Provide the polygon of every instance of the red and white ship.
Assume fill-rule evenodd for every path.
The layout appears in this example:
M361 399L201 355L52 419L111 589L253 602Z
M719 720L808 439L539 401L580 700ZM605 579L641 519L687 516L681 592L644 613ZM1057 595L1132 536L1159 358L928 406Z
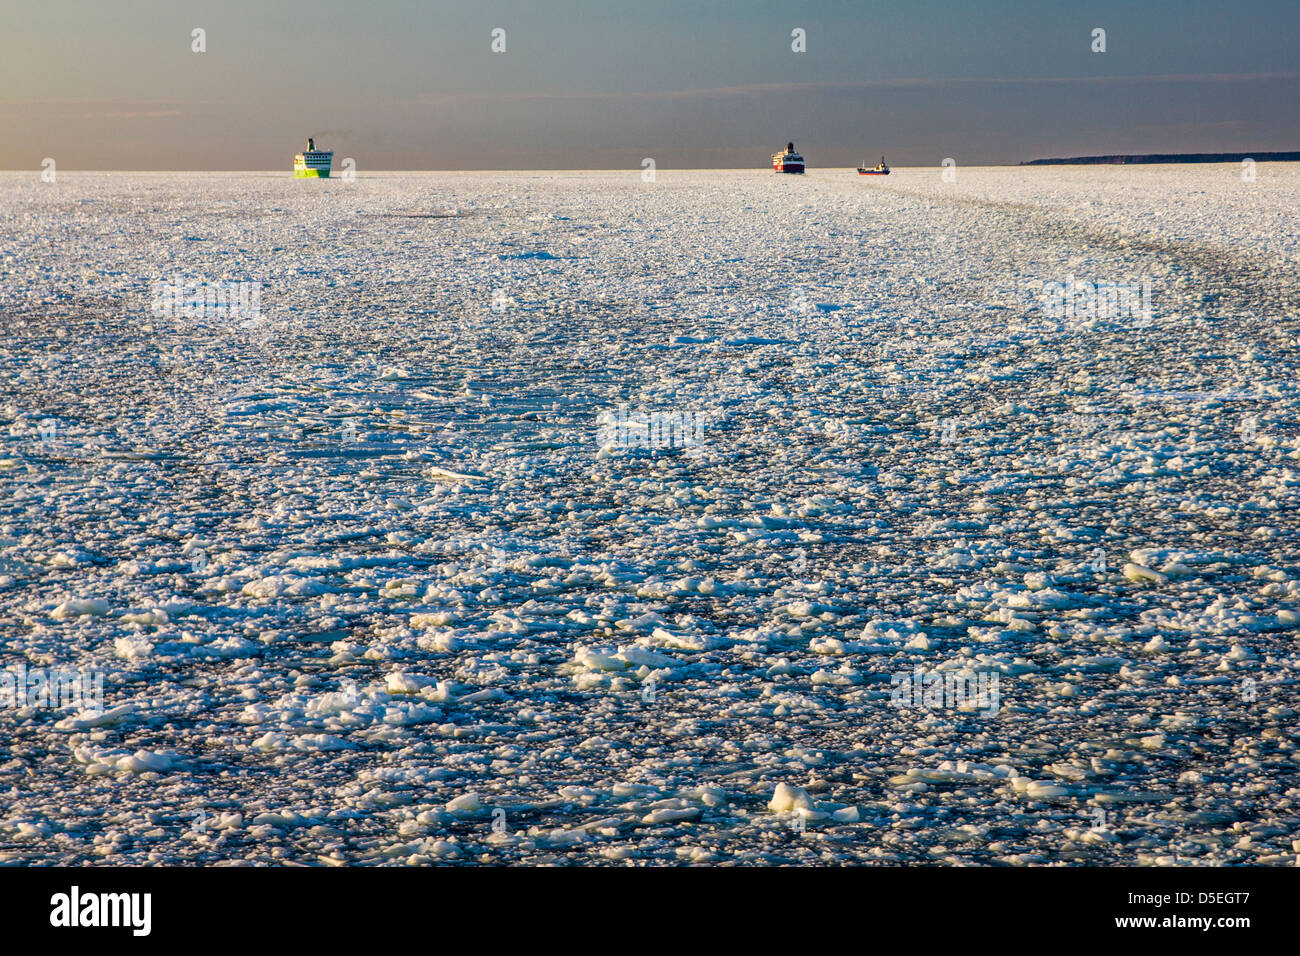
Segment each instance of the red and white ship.
M877 166L870 168L861 165L857 169L858 175L890 175L890 170L885 162L885 157L882 155L881 161Z
M795 152L793 143L789 142L784 152L772 154L773 170L779 173L804 173L805 169L804 159L799 153Z

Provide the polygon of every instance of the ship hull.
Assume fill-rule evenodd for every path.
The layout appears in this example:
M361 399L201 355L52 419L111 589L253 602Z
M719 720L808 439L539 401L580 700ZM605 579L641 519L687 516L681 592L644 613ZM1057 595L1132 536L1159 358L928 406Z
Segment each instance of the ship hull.
M332 165L333 151L309 151L297 155L294 159L294 178L329 178Z
M880 171L876 170L869 170L859 169L857 174L866 176L879 175L889 175L891 171L887 170Z
M778 173L801 174L805 172L804 164L773 164L774 171Z

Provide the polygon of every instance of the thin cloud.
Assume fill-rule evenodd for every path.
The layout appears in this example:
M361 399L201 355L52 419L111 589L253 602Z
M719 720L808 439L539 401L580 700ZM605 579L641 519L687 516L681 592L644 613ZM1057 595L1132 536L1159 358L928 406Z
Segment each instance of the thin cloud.
M925 78L914 77L855 81L759 83L719 87L657 91L509 91L418 94L414 100L426 104L448 104L497 100L594 100L621 99L666 101L737 96L767 96L784 93L855 91L873 89L897 90L914 89L948 89L957 87L1072 85L1110 86L1150 84L1225 84L1300 80L1300 70L1248 73L1176 74L1097 76Z

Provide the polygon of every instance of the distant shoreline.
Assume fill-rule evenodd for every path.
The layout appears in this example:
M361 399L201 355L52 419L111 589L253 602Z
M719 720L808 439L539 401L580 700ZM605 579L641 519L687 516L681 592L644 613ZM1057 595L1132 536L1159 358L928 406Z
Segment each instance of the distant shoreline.
M1300 161L1300 151L1286 151L1288 152L1151 154L1086 156L1082 157L1037 159L1018 163L1022 166L1045 165L1140 164L1219 163L1236 163L1248 158L1261 162L1279 162Z

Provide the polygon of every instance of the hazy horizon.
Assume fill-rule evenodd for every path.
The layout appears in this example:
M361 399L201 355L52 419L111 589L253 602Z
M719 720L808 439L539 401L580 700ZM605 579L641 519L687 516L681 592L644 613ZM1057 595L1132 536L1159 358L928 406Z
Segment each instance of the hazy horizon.
M425 169L375 168L356 171L358 178L390 174L431 175L466 174L595 173L619 173L638 172L627 167L581 167L483 168L431 168ZM289 169L278 168L250 169L103 169L58 166L58 174L169 174L184 175L193 173L283 177L292 173ZM767 164L755 166L734 167L720 166L694 167L656 166L657 174L680 172L756 173L763 174L772 172ZM985 169L1018 168L1051 169L1060 167L1048 164L1010 163L963 164L962 169ZM1123 165L1134 167L1238 165L1237 159L1225 159L1220 162L1173 163L1089 164L1098 166ZM808 166L807 173L853 171L861 164L849 164L841 166ZM894 163L891 158L887 165L894 172L917 169L940 168L940 164L919 165ZM1269 151L1253 151L1245 150L1224 154L1252 158ZM341 173L338 165L342 157L335 156L332 178L339 178ZM32 171L22 169L0 168L0 173L19 173ZM1272 162L1300 162L1299 160L1258 160L1261 165ZM1081 157L1042 157L1051 159L1093 158Z
M793 139L814 168L844 168L885 154L895 166L934 166L947 156L964 165L1008 165L1039 158L1109 154L1276 151L1300 149L1300 72L1293 46L1300 10L1283 0L1233 7L1208 2L1088 5L992 0L978 8L937 0L874 8L831 0L806 6L722 0L703 9L682 0L611 7L581 0L559 0L540 10L518 0L495 0L467 9L399 0L366 5L320 0L304 20L300 8L265 8L248 0L213 7L131 0L112 6L58 0L6 10L0 40L1 109L7 134L0 143L0 169L36 169L50 156L61 170L148 171L258 171L287 169L309 134L360 171L635 169L649 156L661 169L762 168L771 152ZM1106 52L1092 52L1094 28L1105 29ZM791 50L795 28L804 29L806 53ZM504 30L505 53L491 52L496 28ZM193 52L193 29L203 28L205 52Z

